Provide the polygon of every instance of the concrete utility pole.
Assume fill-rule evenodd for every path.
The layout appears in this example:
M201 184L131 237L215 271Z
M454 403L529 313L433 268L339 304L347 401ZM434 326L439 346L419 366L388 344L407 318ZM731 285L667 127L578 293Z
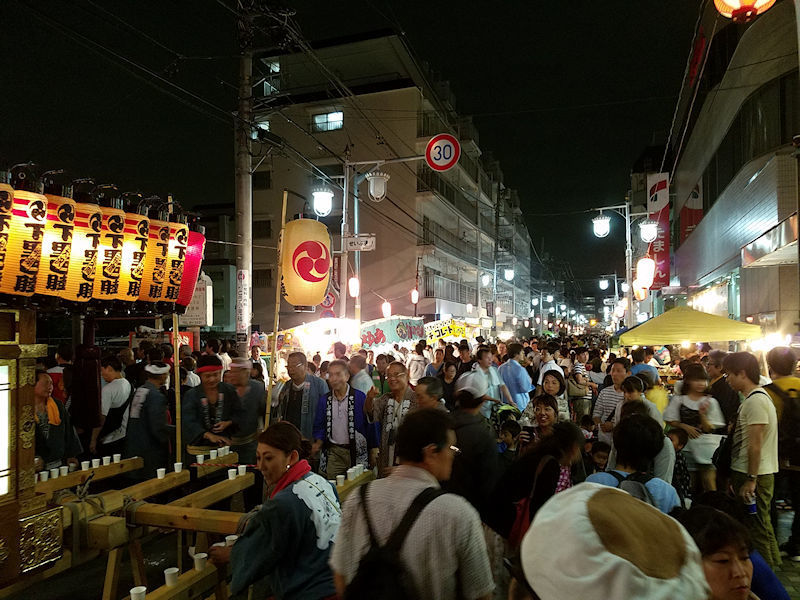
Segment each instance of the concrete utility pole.
M253 111L251 30L253 21L247 14L239 19L238 27L241 52L239 77L238 112L235 130L235 208L237 228L236 263L236 303L235 313L236 341L241 355L247 355L251 321L252 224L252 177L251 136ZM280 286L280 281L276 281L276 285Z

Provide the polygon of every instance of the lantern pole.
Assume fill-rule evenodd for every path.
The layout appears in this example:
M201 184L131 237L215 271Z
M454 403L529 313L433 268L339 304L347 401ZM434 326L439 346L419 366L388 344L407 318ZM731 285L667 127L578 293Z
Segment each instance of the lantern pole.
M288 196L289 190L284 187L282 201L281 220L281 224L277 249L276 263L275 296L275 303L273 327L273 336L271 348L267 394L265 421L265 430L269 423L272 404L272 395L273 381L276 375L277 351L277 345L279 326L279 318L281 298L282 274L282 257L283 237L286 219ZM346 288L342 288L346 292Z

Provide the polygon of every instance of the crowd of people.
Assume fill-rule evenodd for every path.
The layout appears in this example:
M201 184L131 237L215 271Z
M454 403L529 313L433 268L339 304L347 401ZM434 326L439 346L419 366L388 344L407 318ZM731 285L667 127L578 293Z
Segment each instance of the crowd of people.
M181 386L182 438L190 454L225 445L239 453L240 463L255 465L267 486L250 498L260 506L234 547L211 549L214 562L231 562L234 593L267 576L275 598L359 598L372 589L371 597L462 598L737 598L788 599L773 570L786 558L800 562L800 521L795 519L790 540L779 548L775 532L778 510L800 506L800 453L800 381L794 349L779 347L764 355L765 369L753 353L694 348L637 348L611 353L600 338L522 340L488 343L480 337L473 341L426 343L376 354L335 343L328 357L296 351L284 356L286 379L273 389L269 427L262 429L266 409L265 366L257 347L241 358L229 344L209 339L202 354L180 349L181 381L170 383L172 348L142 342L135 356L128 350L102 358L102 412L107 423L86 432L70 425L70 347L59 347L56 366L39 372L35 389L37 459L43 469L88 456L117 452L144 457L143 479L170 462L175 386ZM358 465L375 471L377 480L361 487L340 505L337 488Z

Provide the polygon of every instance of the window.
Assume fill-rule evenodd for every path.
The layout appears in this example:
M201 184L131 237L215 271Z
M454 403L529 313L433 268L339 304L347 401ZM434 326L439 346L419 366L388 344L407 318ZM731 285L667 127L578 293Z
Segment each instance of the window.
M339 111L312 115L312 131L317 132L322 132L342 129L343 125L343 112Z
M252 226L252 234L254 238L263 239L268 239L272 237L271 220L254 220Z
M273 284L272 269L253 269L253 287L258 288L270 288Z
M259 133L263 131L270 131L270 122L268 118L264 116L256 116L254 120L254 126L251 131L251 138L255 140L259 139Z
M271 188L271 171L267 170L257 171L253 173L252 180L252 186L254 191L259 190L259 191L270 190Z

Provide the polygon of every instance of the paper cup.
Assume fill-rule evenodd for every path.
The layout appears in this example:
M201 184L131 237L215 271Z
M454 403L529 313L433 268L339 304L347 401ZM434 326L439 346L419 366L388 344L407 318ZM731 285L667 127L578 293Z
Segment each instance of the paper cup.
M225 537L225 545L228 546L233 546L234 544L237 540L239 536L237 535L229 535Z
M176 462L175 464L174 462L174 472L176 473L180 473L182 470L182 466L184 465L180 462Z
M207 564L207 557L208 557L207 553L196 553L193 557L195 570L201 571L205 569Z
M100 459L92 459L91 464L92 462L92 468L97 468L99 467L101 462Z
M82 461L81 464L81 469L84 471L86 471L90 469L90 461Z
M226 543L224 542L220 542L212 544L212 547L226 547Z
M147 590L146 586L137 586L130 589L130 600L145 600L145 597Z
M164 574L166 586L171 587L177 585L178 582L179 570L177 567L172 567L164 570Z
M111 456L105 456L102 458L102 462L103 466L107 466L111 464Z
M121 455L122 454L117 453L113 454L113 462L116 463L120 463L121 461Z
M233 469L228 469L228 479L231 480L235 479L237 475L237 469L235 469L231 468Z
M39 472L35 473L35 483L38 483L39 481L39 473L37 473Z
M246 474L247 470L247 465L237 465L238 475L242 476Z
M166 474L166 469L164 468L161 468L157 469L157 478L160 479L164 479Z
M44 482L48 481L49 477L49 472L47 471L42 471L39 473L39 477L40 481Z
M224 457L226 454L226 447L223 446L218 449L218 456L220 457Z
M345 476L343 475L337 475L336 478L336 483L337 487L339 486L343 486L345 482Z
M210 451L210 459L216 459L218 456L218 450L213 449L211 450Z
M204 455L200 454L202 455L196 455L196 463L199 464L203 464L204 462Z
M74 472L76 470L77 466L75 463L69 463L68 467L68 471L70 472Z
M69 471L69 467L67 466L60 466L59 469L59 474L60 476L64 476L68 475Z
M352 467L347 470L347 479L352 481L356 479L357 475L356 470Z
M55 479L59 477L60 472L59 468L53 468L51 469L50 470L50 478Z

